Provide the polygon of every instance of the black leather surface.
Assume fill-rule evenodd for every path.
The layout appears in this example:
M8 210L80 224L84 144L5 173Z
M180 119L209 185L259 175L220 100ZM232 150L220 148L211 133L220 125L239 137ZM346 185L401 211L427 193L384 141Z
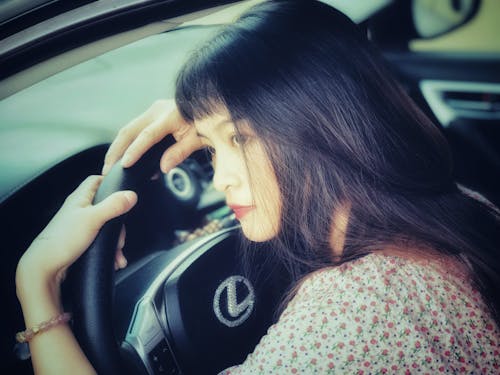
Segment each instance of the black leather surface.
M85 353L99 374L119 374L126 373L121 366L121 361L118 347L113 330L112 308L114 279L114 259L117 241L124 218L120 217L109 222L102 228L92 245L75 264L70 271L71 283L74 288L73 309L75 334ZM100 202L114 192L127 189L136 191L140 198L141 188L159 169L159 159L164 150L173 142L173 138L169 136L149 150L133 167L124 169L117 163L103 181L94 199L94 203Z

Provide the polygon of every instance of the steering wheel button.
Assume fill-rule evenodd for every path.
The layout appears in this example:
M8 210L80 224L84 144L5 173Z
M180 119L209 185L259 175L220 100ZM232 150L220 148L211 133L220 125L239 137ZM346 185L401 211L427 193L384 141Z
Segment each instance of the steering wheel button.
M152 368L155 374L163 374L176 375L180 373L174 360L167 343L165 340L161 340L154 348L149 354L151 368Z

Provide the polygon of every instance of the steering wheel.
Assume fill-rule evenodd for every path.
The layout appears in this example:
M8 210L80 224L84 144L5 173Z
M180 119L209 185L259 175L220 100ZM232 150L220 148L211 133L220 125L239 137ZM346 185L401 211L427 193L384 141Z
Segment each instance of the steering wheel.
M124 218L119 217L105 224L91 246L69 271L67 281L72 289L73 330L83 350L99 374L162 374L215 373L225 368L243 361L273 321L275 309L287 284L287 279L275 264L267 273L268 277L257 284L246 276L240 263L237 229L228 229L170 249L150 255L143 261L128 267L124 276L116 280L113 266L117 241ZM95 196L94 203L100 202L114 192L127 189L136 191L140 197L144 186L158 170L158 160L163 152L174 140L169 136L149 150L134 166L124 169L117 163L103 180ZM117 319L116 301L124 305L118 308L131 312ZM254 264L259 267L265 267L267 257L257 256ZM116 329L121 323L123 335L118 335Z

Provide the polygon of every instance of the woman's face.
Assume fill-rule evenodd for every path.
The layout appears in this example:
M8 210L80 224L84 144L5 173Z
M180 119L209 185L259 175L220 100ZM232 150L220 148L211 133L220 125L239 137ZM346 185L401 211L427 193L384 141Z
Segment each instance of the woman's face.
M228 112L221 114L216 114L194 122L197 132L203 143L209 150L212 155L212 161L215 174L213 180L215 189L225 194L227 204L234 212L241 225L243 233L249 240L259 242L266 241L272 238L278 233L281 209L281 200L278 184L273 168L261 142L249 127L244 126L238 134Z

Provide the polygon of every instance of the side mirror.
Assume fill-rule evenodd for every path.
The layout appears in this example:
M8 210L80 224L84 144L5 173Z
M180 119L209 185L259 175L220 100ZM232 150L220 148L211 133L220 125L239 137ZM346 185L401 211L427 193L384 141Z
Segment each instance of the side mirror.
M419 38L432 38L441 35L461 26L468 22L476 14L480 4L480 0L412 0L411 14L415 30Z

